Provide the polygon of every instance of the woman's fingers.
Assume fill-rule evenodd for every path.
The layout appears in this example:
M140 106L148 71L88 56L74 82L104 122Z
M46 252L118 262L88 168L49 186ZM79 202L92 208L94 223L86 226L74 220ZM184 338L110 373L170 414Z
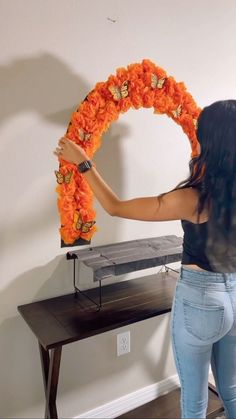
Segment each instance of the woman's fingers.
M65 140L64 139L60 139L58 143L60 144L58 145L65 145Z
M77 162L81 160L82 156L81 158L82 149L72 141L66 137L63 137L58 140L58 144L53 154L57 156L57 157L72 163L77 164ZM85 157L84 160L86 159Z
M54 152L55 155L60 156L63 152L63 150L62 149L57 147Z

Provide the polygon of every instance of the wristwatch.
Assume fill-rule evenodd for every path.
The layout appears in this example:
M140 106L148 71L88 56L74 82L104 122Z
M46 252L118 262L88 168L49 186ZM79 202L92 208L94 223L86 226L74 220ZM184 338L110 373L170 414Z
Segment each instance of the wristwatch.
M89 170L92 166L92 162L91 160L87 160L85 161L84 161L78 164L77 167L77 168L80 173L84 173Z

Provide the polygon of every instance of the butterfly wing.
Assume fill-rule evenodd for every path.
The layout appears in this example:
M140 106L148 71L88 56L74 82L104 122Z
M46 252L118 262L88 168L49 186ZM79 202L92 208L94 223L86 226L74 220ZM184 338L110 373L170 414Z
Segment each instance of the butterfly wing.
M163 79L158 79L157 84L157 88L161 89L163 86L165 82L165 81L164 77Z
M72 176L73 172L68 172L64 177L64 182L67 184L69 184Z
M151 86L152 88L156 88L158 83L158 79L156 74L152 73L151 76Z
M90 139L91 135L92 134L86 133L85 132L84 140L87 141Z
M121 94L122 99L123 98L126 98L128 95L128 81L125 81L122 85L120 90Z
M174 111L172 111L173 116L176 118L178 118L181 114L182 108L180 104Z
M109 86L109 88L108 88L112 95L114 100L120 100L122 97L120 89L118 86Z
M197 130L198 126L198 120L197 119L193 119L193 123L196 130Z
M95 223L95 221L89 221L91 222L86 222L82 224L81 229L82 232L84 233L88 233L92 227Z
M54 171L57 179L57 183L60 184L62 184L64 181L64 176L58 171Z
M80 128L79 129L78 131L80 140L82 140L83 142L84 138L84 130Z
M77 230L81 230L82 228L82 224L83 226L81 218L79 217L77 221L76 222L76 228Z

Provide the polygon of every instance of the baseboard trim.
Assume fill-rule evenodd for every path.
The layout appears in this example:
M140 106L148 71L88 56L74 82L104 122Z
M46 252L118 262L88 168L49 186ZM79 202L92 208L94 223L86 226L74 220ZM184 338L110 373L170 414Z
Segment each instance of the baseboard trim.
M179 381L178 375L176 374L160 382L147 386L129 394L98 407L91 410L85 412L74 418L75 419L91 419L95 418L106 419L112 419L138 407L155 399L156 398L168 393L174 389L180 386Z

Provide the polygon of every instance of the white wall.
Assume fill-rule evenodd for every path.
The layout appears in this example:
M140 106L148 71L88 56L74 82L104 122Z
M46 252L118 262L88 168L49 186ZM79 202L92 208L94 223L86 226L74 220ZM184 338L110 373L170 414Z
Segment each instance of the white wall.
M58 138L64 134L72 111L97 82L104 80L119 67L148 58L163 68L178 81L183 80L199 105L203 107L215 100L236 97L236 62L235 49L236 27L236 4L234 0L149 0L143 1L131 0L0 0L0 41L1 45L0 64L1 107L0 111L1 191L1 278L0 291L0 417L33 417L43 417L44 397L36 339L17 312L18 305L72 291L71 267L65 259L66 249L60 249L59 224L56 203L54 170L58 165L52 153ZM61 417L72 417L149 384L157 382L175 373L168 331L169 314L130 326L133 352L129 355L119 358L115 357L115 330L63 348L58 405ZM164 116L154 116L151 110L129 111L113 125L104 137L103 146L96 155L97 167L117 193L124 198L142 195L154 195L172 188L187 175L190 147L187 139L178 126ZM180 222L144 223L108 217L96 203L98 231L92 245L105 244L130 239L169 234L182 235Z

